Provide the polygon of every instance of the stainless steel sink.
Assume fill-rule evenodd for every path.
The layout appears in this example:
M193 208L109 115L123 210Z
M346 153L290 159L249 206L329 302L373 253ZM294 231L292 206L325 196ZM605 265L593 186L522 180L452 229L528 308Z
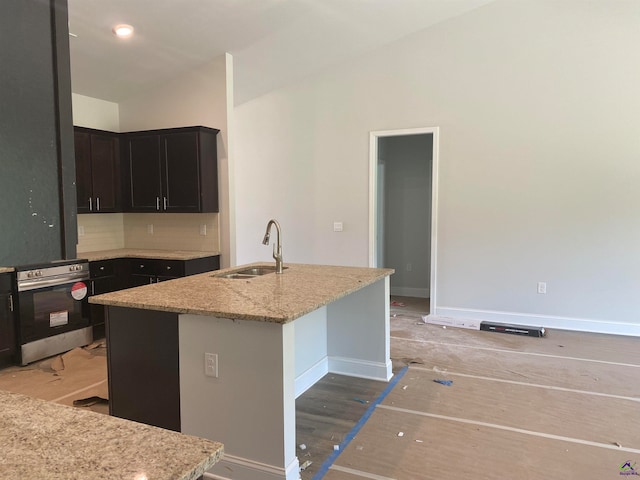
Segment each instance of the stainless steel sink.
M276 272L276 268L271 266L261 266L259 267L253 267L242 270L236 272L237 274L258 276Z
M235 279L246 279L264 275L276 272L276 266L259 266L257 267L251 267L243 269L225 273L212 275L213 277ZM288 267L284 267L285 269Z

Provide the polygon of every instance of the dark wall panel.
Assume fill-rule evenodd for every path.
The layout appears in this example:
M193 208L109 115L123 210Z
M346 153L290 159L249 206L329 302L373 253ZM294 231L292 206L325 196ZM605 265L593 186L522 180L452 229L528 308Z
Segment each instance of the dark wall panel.
M53 4L58 4L60 14L66 17L66 1L8 0L2 2L2 14L0 18L0 64L2 68L0 81L0 266L9 266L64 258L64 229L60 178L61 180L60 105L69 110L65 115L70 116L70 90L67 98L58 99L58 70L53 22L55 18ZM65 142L72 143L70 127L64 127ZM67 59L66 72L63 65L62 87L69 76ZM75 255L75 241L72 249ZM68 180L64 181L68 189Z

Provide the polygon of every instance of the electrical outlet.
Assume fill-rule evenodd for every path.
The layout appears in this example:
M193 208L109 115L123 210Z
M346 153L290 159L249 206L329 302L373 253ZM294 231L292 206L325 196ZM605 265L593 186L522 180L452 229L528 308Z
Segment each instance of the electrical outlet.
M205 371L205 375L211 377L218 378L218 355L211 353L204 353Z
M407 263L406 267L406 271L411 272L412 270L412 265L411 263Z
M334 222L333 227L334 232L342 232L343 230L343 223L341 222Z
M148 224L147 227L147 232L149 235L153 235L154 231L154 227L153 224Z
M81 237L85 235L85 231L84 226L79 225L78 228L78 236Z
M547 286L546 282L538 282L537 287L537 293L540 294L546 294L547 292Z
M207 225L205 224L201 224L199 230L200 235L202 236L206 236L207 234Z

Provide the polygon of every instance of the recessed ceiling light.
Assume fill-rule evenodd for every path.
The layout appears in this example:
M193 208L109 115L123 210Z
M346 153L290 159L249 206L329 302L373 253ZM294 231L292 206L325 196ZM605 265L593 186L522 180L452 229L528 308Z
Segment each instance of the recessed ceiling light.
M134 29L131 25L125 24L119 24L115 26L114 26L112 30L115 35L120 38L127 38L132 36L134 31Z

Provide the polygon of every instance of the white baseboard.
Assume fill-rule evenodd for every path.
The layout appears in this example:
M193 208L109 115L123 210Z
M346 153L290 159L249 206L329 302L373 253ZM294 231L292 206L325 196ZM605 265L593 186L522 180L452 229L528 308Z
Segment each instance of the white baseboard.
M387 363L373 362L342 357L329 357L329 372L339 374L356 377L384 381L389 381L393 375L391 361L387 361Z
M428 315L424 317L426 323L431 324L454 327L471 329L478 330L480 329L480 322L479 320L464 318L459 318L445 317L432 315Z
M640 324L613 322L601 320L566 317L508 312L446 307L435 307L435 316L446 317L453 319L471 319L481 321L488 321L518 325L539 326L548 329L555 329L633 336L640 336Z
M295 379L295 397L297 398L312 386L329 372L329 362L327 357L325 357L297 377Z
M285 468L281 468L253 461L245 458L229 455L225 453L220 461L213 466L210 470L203 475L203 479L216 480L299 480L300 476L299 471L299 463L297 457Z
M390 294L396 296L401 296L419 298L430 298L430 292L428 288L399 287L390 287Z

